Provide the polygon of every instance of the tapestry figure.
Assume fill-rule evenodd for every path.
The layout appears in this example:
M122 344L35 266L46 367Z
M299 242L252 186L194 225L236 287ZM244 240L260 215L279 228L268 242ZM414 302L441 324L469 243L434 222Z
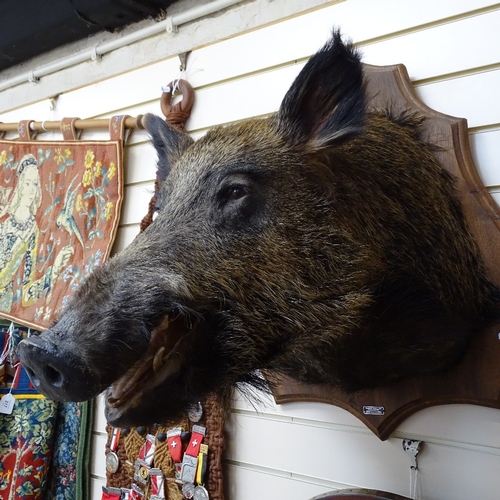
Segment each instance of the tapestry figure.
M0 223L0 309L6 312L10 312L14 301L21 301L24 308L45 296L46 303L50 303L52 286L74 252L73 247L68 245L61 249L55 259L53 265L48 268L42 277L35 279L39 235L40 231L35 218L36 213L41 204L42 194L38 162L32 154L27 154L21 159L17 172L17 182L13 190L12 196L3 210L9 216Z

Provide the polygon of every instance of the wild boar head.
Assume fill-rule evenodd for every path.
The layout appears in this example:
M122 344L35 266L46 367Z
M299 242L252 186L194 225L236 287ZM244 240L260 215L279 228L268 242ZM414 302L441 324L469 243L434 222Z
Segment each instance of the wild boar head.
M276 115L213 129L196 142L151 114L144 120L159 157L158 166L162 180L157 219L124 250L94 272L75 295L58 321L45 334L22 342L19 354L35 385L51 399L86 400L106 389L107 419L115 426L147 424L175 417L201 398L239 383L262 383L255 370L289 375L303 382L332 384L351 391L386 383L405 376L444 368L461 354L470 335L498 313L497 289L487 280L475 243L468 232L450 175L437 163L429 147L418 140L419 119L413 116L391 116L389 112L367 113L362 67L356 50L337 34L308 62L287 93Z

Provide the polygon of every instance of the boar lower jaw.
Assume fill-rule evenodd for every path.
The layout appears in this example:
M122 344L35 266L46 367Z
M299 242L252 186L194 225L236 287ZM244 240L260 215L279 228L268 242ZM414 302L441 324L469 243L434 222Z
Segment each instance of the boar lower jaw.
M124 411L128 408L132 408L138 405L144 393L149 391L158 386L181 369L190 340L195 330L186 331L183 318L170 319L167 315L158 326L152 332L149 346L145 354L117 381L109 389L107 402L110 407Z

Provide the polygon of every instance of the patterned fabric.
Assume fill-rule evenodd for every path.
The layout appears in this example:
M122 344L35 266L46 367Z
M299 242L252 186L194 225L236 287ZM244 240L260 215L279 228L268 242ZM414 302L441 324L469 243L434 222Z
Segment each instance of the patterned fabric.
M91 427L93 420L93 401L84 403L60 403L57 410L57 425L54 449L51 465L49 483L44 497L48 500L88 500L90 497L89 490L90 441L91 433Z
M92 270L108 256L117 227L122 199L122 141L64 141L60 142L42 141L0 141L0 316L22 324L43 330L58 316L72 292Z
M15 347L20 340L28 335L28 327L43 330L56 319L72 293L91 271L108 256L116 233L123 195L122 166L125 115L110 119L110 141L77 141L73 119L62 119L63 141L33 141L27 120L19 124L19 141L0 141L0 318L9 320L5 327L0 327L0 347L5 347L0 364L0 396L13 392L15 403L12 414L0 413L0 499L88 500L89 441L94 407L91 403L72 403L58 404L48 401L33 388L24 369L16 368ZM12 321L25 327L10 327Z
M24 499L35 500L41 498L42 492L46 482L48 468L50 463L56 416L56 408L57 404L44 398L24 399L18 398L12 415L0 415L0 498L5 500Z
M0 500L12 499L86 500L89 496L90 437L93 420L93 402L77 403L57 403L47 400L36 391L24 369L20 365L18 369L10 370L12 377L6 371L0 379L0 396L12 393L16 399L13 415L0 414ZM29 335L39 335L37 331L3 322L0 328L0 351L5 352L3 367L16 366L18 361L15 354L17 344ZM31 446L36 441L36 447Z
M17 367L10 370L4 370L0 385L0 396L11 394L16 398L12 414L0 413L0 496L1 500L22 499L36 500L40 498L45 487L51 459L56 421L57 403L47 400L34 389L25 371L19 365L15 355L15 349L19 341L28 336L28 329L11 326L0 326L0 347L3 353L3 367Z

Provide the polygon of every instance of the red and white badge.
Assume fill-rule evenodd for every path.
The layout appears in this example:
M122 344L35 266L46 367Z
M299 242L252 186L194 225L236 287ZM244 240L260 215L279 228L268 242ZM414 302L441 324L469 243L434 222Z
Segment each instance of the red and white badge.
M102 489L102 495L101 500L120 500L121 498L121 489L117 488L107 487L103 486Z
M181 435L182 429L180 428L174 428L167 431L167 445L173 460L176 464L182 461L182 454L183 456L182 447Z
M202 443L204 437L206 433L206 428L198 425L193 425L192 429L191 438L187 448L185 452L186 454L194 457L198 457L200 447Z

